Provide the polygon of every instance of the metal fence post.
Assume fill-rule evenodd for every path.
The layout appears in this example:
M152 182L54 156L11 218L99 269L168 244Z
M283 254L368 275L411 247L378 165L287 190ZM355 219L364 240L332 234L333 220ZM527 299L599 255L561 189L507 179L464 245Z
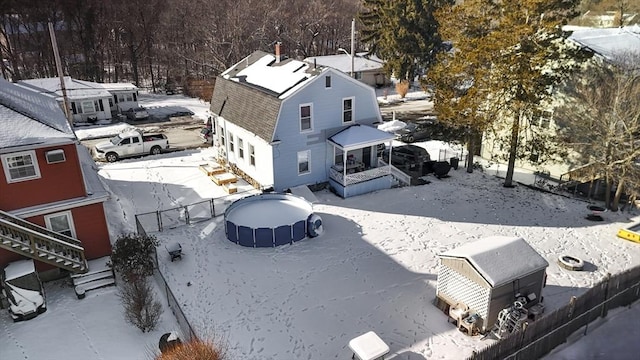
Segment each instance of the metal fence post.
M187 225L190 224L190 219L189 215L188 206L184 206L185 216L185 220Z

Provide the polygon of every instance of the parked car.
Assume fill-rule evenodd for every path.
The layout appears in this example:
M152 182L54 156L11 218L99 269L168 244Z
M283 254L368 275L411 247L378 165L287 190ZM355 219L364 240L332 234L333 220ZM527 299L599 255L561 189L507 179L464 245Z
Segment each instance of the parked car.
M14 322L31 319L46 311L46 303L44 289L34 265L33 260L20 260L8 264L0 274L0 308L8 308L10 315Z
M145 108L141 107L136 107L138 108L131 108L127 110L126 110L122 113L130 120L139 120L146 119L150 116L148 112Z
M169 143L165 134L144 134L139 130L119 134L113 137L108 141L99 143L95 145L95 157L99 160L105 160L109 162L114 162L121 158L149 154L159 154L163 151L169 148Z
M435 120L425 120L423 121L407 122L406 126L401 129L396 131L395 134L397 139L407 143L411 143L417 141L426 140L430 140L433 133L435 129Z
M426 149L415 145L403 145L401 146L393 147L391 150L391 164L400 167L412 168L418 166L422 166L426 162L430 161L430 156ZM389 156L389 149L385 149L383 153L383 159L388 162Z

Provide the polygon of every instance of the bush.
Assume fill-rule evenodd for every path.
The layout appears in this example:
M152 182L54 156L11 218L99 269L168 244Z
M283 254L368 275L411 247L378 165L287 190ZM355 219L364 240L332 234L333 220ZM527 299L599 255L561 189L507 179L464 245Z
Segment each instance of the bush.
M132 281L126 282L122 285L119 295L125 310L125 319L130 323L139 328L143 333L154 330L163 311L161 303L154 299L154 293L149 281L147 278L139 277Z
M156 360L224 360L228 358L227 351L225 346L218 346L211 342L197 339L188 342L179 344L156 357Z
M121 273L127 282L139 277L145 277L153 274L154 268L154 263L153 259L155 248L158 244L157 239L153 236L146 236L132 233L130 234L121 235L116 241L113 247L111 258L112 265L116 271Z
M401 98L405 98L409 90L409 81L407 80L402 80L395 85L397 93L399 94Z

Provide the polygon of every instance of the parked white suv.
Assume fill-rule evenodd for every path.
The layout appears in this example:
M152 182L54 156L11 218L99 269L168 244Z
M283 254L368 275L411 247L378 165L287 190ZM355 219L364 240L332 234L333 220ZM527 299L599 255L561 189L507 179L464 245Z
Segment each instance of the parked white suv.
M149 117L149 113L148 112L145 108L141 107L136 107L138 108L131 108L123 112L124 115L130 120L140 120L145 119Z

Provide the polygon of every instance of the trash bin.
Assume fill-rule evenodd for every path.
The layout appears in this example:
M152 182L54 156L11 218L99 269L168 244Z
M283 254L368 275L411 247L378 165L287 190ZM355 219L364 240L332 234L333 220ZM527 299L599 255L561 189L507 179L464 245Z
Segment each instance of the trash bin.
M457 170L459 165L459 158L455 157L451 157L453 158L450 158L450 163L451 167L455 170Z

